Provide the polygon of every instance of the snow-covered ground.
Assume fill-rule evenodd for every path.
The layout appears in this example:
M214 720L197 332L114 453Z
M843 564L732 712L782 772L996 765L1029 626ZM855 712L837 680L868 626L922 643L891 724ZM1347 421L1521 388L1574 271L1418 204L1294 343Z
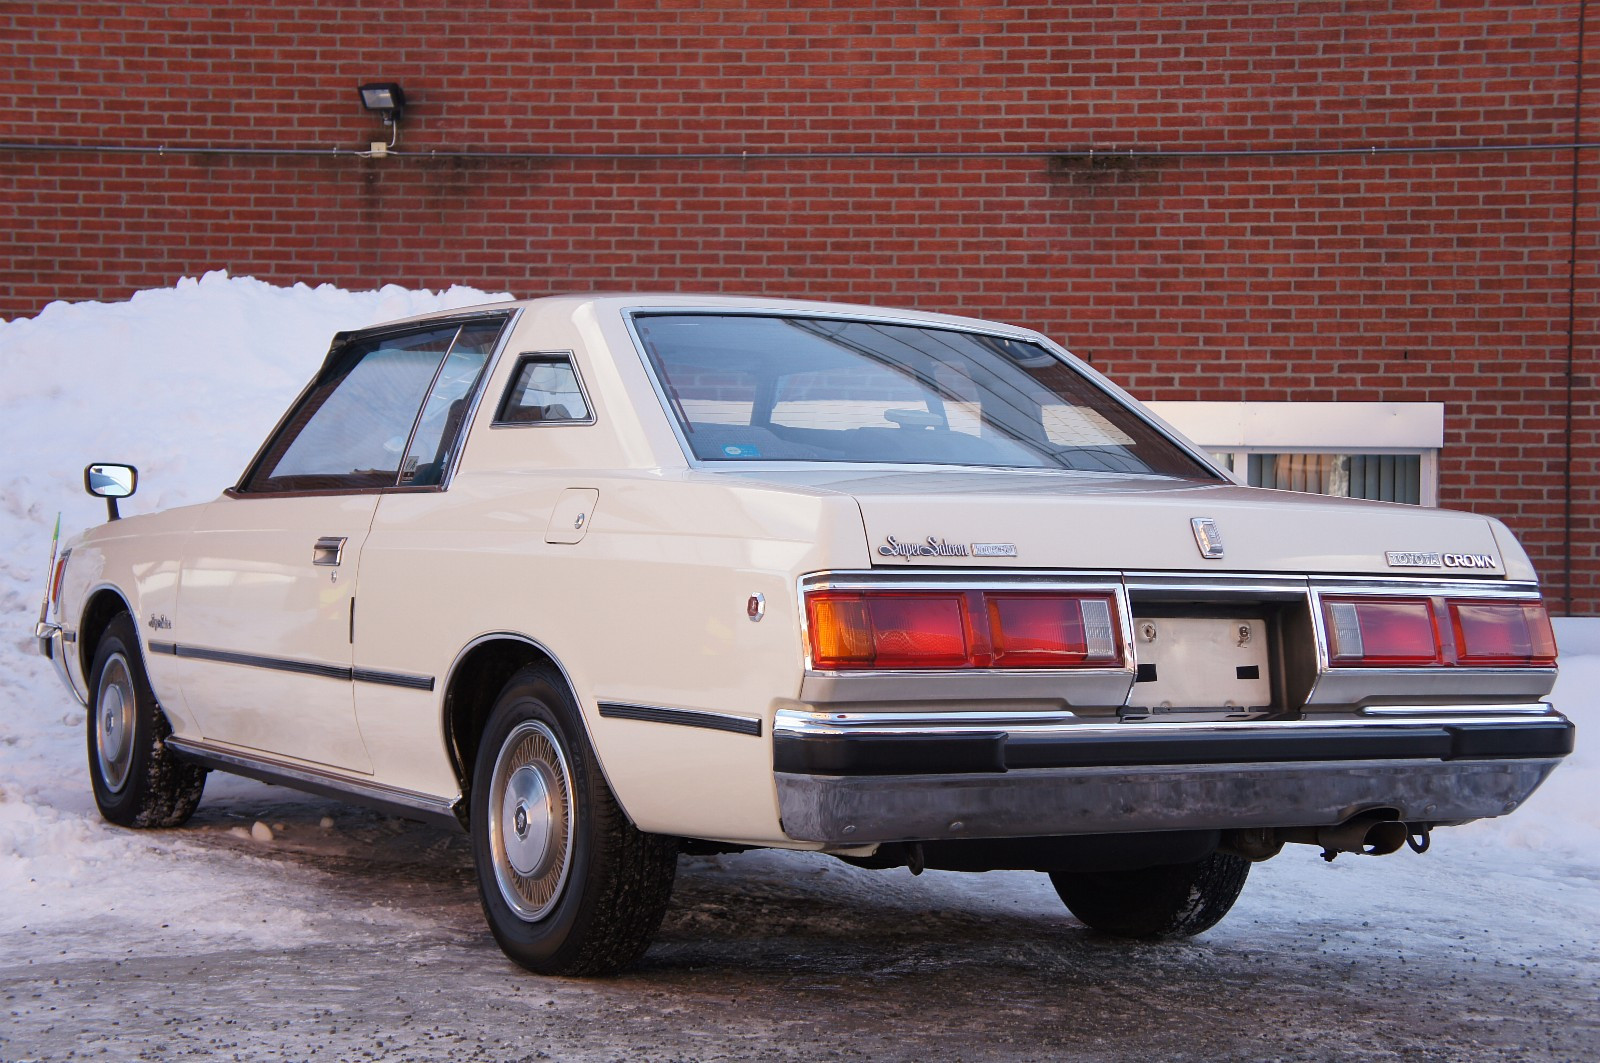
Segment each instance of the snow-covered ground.
M92 460L129 461L142 471L127 513L209 499L233 480L260 440L315 368L333 332L408 314L504 298L458 287L442 294L275 286L214 273L121 304L53 304L36 318L0 323L0 448L11 472L0 496L0 986L19 986L25 969L82 970L72 965L176 962L185 956L311 956L331 947L392 948L409 941L422 963L462 964L501 990L510 975L484 943L464 874L464 850L446 835L411 829L365 812L214 774L195 827L143 835L105 826L95 814L85 764L82 712L37 655L31 632L42 592L50 533L59 510L64 536L103 519L103 505L81 492L81 466ZM1426 856L1344 857L1330 866L1306 846L1255 869L1242 901L1201 944L1114 958L1056 930L1072 926L1041 875L868 873L814 855L756 854L684 861L678 900L659 943L637 979L605 990L610 1007L650 1010L643 1002L665 985L672 992L723 991L714 976L670 972L739 969L746 985L761 985L771 971L802 978L807 994L836 976L912 991L899 980L967 973L984 980L1021 962L1065 979L1087 963L1095 994L1143 993L1160 982L1200 999L1209 978L1262 966L1278 979L1277 1000L1332 980L1403 994L1411 974L1447 1005L1458 986L1474 1002L1503 996L1515 976L1543 994L1568 986L1593 1019L1587 1029L1528 1054L1557 1059L1600 1029L1594 981L1600 976L1600 620L1557 622L1563 667L1554 699L1580 726L1579 749L1516 815L1440 833ZM65 1054L37 1039L54 1026L23 1005L12 1003L16 1042L0 1030L0 1058ZM784 984L772 973L769 1046L810 1057L781 1018ZM280 1047L287 1054L312 1055L320 1036L259 1031L245 1045ZM866 954L889 946L865 926L868 918L897 926L898 966L876 964ZM712 1031L665 1054L745 1054ZM587 983L551 983L550 1006L590 1004ZM253 840L248 829L259 818L282 827L271 840ZM118 1011L87 1009L116 1041ZM1045 993L1045 983L1012 977L1012 992ZM572 1042L549 1041L557 1056L586 1056ZM1356 1034L1324 1055L1358 1055ZM1276 1046L1280 1058L1317 1058ZM960 958L936 944L955 940Z

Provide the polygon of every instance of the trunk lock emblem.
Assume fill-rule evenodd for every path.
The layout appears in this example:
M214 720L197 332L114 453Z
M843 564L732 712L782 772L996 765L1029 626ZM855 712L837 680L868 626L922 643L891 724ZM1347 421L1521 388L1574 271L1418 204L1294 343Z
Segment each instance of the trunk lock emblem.
M1190 520L1196 542L1202 556L1207 559L1220 559L1225 555L1222 537L1216 521L1212 518L1197 517Z

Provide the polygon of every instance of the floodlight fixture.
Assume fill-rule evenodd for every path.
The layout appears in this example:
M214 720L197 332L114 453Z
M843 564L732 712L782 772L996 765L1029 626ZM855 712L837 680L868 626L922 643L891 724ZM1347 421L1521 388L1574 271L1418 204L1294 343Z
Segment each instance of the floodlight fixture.
M375 82L359 85L359 92L362 104L366 110L379 113L385 124L395 124L402 118L405 105L405 96L402 88L398 83L388 82Z

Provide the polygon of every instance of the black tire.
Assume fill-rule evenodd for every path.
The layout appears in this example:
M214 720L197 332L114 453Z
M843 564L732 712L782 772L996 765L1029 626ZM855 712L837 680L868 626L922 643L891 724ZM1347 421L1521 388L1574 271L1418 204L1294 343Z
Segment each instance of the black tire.
M1237 899L1249 873L1250 861L1228 853L1214 853L1196 862L1114 872L1050 872L1052 884L1073 915L1090 928L1113 936L1138 939L1168 939L1194 936L1211 928L1225 916Z
M190 818L201 800L207 770L183 762L164 745L172 729L159 705L147 677L132 619L125 612L112 619L98 642L89 676L90 701L87 719L87 748L90 774L96 802L104 819L133 829L178 827Z
M531 666L514 675L499 694L481 738L474 771L469 813L470 833L481 901L492 933L507 957L533 973L577 976L613 974L638 961L659 927L670 899L676 865L677 840L636 830L619 808L590 747L576 705L557 673Z

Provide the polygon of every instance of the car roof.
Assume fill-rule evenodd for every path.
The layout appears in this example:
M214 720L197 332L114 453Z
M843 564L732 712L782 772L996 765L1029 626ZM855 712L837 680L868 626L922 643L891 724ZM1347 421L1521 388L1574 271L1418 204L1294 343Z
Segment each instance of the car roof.
M1036 338L1038 333L1025 328L991 320L867 304L798 299L771 296L681 292L596 292L553 295L534 299L502 301L443 310L372 325L376 328L450 318L472 313L537 308L540 312L570 317L586 310L604 315L629 311L686 310L719 310L793 312L809 314L838 314L1013 334L1019 337Z

